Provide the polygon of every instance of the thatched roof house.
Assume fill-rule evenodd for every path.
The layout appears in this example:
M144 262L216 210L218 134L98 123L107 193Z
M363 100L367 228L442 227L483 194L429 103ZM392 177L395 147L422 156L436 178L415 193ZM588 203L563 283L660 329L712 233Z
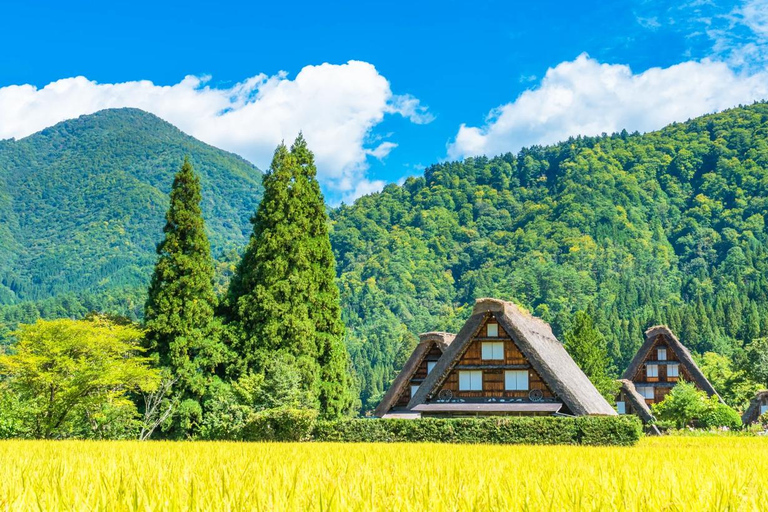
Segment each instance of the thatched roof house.
M710 396L719 396L714 388L694 361L689 351L678 339L667 326L660 325L649 328L645 333L645 341L640 348L624 373L622 379L632 382L638 394L642 396L647 404L657 403L663 400L680 379L691 382Z
M602 396L556 338L548 324L524 311L512 303L492 298L477 299L470 317L408 403L408 409L423 415L436 415L440 416L505 414L522 415L549 415L557 413L573 415L616 415L615 411Z
M742 417L742 422L746 425L756 423L763 414L768 413L768 390L763 390L756 393L755 397L751 401L749 406Z
M389 415L394 417L401 416L407 417L405 411L407 405L415 391L435 365L444 352L454 339L455 335L447 332L428 332L420 335L418 344L398 375L394 380L374 412L375 416L382 417Z

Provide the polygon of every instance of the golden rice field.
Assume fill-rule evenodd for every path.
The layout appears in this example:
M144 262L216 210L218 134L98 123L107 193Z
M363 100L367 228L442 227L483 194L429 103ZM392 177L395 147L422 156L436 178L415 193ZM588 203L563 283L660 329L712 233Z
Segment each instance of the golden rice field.
M525 510L529 511L564 510L696 511L713 510L768 510L768 438L677 438L648 438L633 448L552 447L409 444L270 444L138 442L52 442L14 441L0 442L0 510L206 511L211 510Z

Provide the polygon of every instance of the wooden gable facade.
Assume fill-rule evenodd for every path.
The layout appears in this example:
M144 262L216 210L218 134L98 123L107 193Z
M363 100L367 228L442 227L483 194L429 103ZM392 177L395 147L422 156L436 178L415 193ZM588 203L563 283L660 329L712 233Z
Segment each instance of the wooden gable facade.
M438 392L438 401L442 396L445 401L459 400L478 403L511 400L515 402L560 402L518 347L514 340L500 325L492 313L488 313L476 334L468 344Z
M661 402L680 380L693 383L697 388L705 392L710 396L717 395L715 390L692 359L690 352L676 337L667 326L656 326L646 330L646 340L640 348L624 374L623 379L630 381L633 385L638 395L642 397L647 405ZM616 402L620 413L630 399L624 388Z
M396 408L405 408L413 395L442 355L443 351L440 345L436 342L432 342L429 349L409 379L407 387L404 387L400 390L398 398L394 406Z
M615 411L603 398L554 336L549 325L512 303L496 299L485 298L477 300L470 317L408 403L408 410L424 416L499 415L550 415L558 413L573 415L615 415Z

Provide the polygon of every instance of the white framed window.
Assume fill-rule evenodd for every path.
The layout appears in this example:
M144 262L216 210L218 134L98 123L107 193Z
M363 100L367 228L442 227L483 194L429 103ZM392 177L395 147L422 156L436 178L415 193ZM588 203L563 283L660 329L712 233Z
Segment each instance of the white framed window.
M654 388L651 386L639 386L636 388L638 393L646 399L654 399Z
M486 327L487 327L487 337L498 337L498 324L496 323L488 323Z
M670 377L675 378L679 377L679 365L677 364L671 364L667 366L667 377L670 378Z
M428 361L427 364L427 372L428 374L433 370L437 363L436 361Z
M413 397L416 393L418 391L419 387L418 385L411 385L411 397Z
M483 387L482 384L482 371L459 371L459 391L482 391Z
M507 370L505 373L505 390L512 391L523 391L529 389L528 370Z
M616 405L617 405L617 410L618 414L626 414L626 409L625 402L621 401L618 401Z
M760 408L760 414L761 416L766 413L768 413L768 405L761 405Z
M504 360L504 342L482 342L482 360Z
M657 353L657 360L662 361L668 360L667 359L667 352L666 348L658 348Z
M658 365L652 364L648 364L646 373L648 378L657 377L658 377Z

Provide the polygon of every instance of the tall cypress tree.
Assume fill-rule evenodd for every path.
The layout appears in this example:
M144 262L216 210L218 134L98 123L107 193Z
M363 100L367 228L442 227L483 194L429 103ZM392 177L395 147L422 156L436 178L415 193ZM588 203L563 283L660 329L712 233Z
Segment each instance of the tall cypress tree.
M579 311L573 316L571 329L564 336L564 346L574 360L598 390L608 401L612 402L618 389L616 382L612 376L613 370L608 353L607 344L604 337L595 326L591 317L587 312Z
M262 362L277 350L295 355L305 388L311 391L324 415L337 417L350 407L351 397L348 370L348 359L343 341L344 331L335 276L335 262L330 243L324 200L317 181L314 159L303 138L300 134L290 151L282 144L275 152L270 171L264 177L264 196L253 219L254 229L248 247L232 281L228 296L230 316L242 327L242 339L238 351L242 361L248 368L258 370Z
M218 344L212 331L216 297L213 286L214 266L200 206L201 198L200 183L187 157L175 177L170 195L170 205L166 215L165 236L157 247L158 258L151 281L145 312L146 337L150 350L158 355L161 364L170 368L179 379L179 387L183 393L201 396L205 384L201 370L212 368L218 361Z

